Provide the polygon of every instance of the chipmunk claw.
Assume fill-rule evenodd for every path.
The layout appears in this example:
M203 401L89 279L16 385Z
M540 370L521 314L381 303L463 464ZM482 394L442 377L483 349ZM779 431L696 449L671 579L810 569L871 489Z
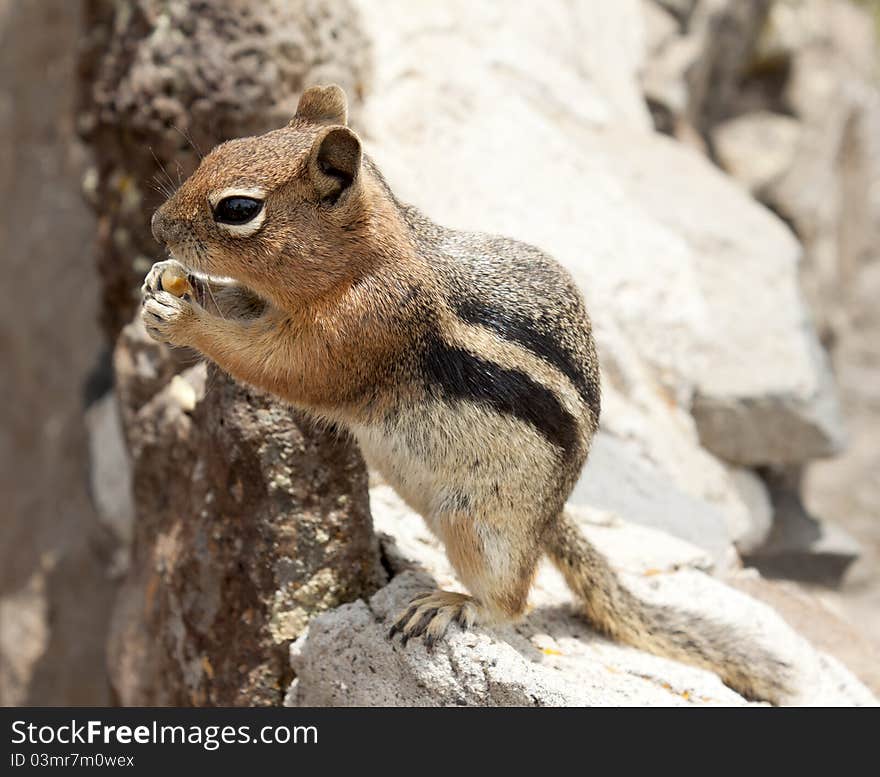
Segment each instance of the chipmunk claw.
M399 616L389 630L389 639L393 639L397 634L401 634L401 644L405 647L410 639L421 637L426 648L431 651L436 644L442 640L451 624L456 623L463 628L471 627L477 620L478 608L472 597L463 594L439 590L417 596Z
M144 324L149 335L157 341L174 345L187 345L191 338L191 329L196 317L196 312L190 299L180 298L166 291L157 291L144 299L141 315Z

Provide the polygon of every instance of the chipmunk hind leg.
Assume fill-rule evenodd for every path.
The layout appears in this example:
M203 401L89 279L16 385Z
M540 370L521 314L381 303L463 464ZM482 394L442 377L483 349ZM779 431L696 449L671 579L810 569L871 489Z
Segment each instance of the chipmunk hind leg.
M512 537L508 526L463 515L448 515L437 520L438 533L445 544L447 555L462 582L471 591L470 595L439 590L416 597L395 622L390 635L401 633L404 642L413 637L423 637L429 648L443 638L450 624L456 623L464 629L479 624L496 624L515 621L525 613L528 595L541 554L540 544L533 538Z

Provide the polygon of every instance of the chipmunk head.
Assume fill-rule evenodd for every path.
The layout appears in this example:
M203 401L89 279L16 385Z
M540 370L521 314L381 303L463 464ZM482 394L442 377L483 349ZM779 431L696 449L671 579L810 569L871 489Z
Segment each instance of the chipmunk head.
M365 205L361 142L347 126L346 96L339 86L311 87L301 96L295 116L287 126L260 136L231 140L215 148L169 200L153 215L152 228L155 238L166 245L178 261L196 272L233 278L271 300L282 289L288 297L306 301L320 297L355 276L359 272L352 259Z

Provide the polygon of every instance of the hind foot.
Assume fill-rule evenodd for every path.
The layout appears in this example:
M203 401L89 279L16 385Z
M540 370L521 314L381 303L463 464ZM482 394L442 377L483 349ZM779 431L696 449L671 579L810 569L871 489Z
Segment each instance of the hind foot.
M424 643L429 650L444 637L450 624L454 622L464 629L472 626L478 621L479 607L472 597L463 594L439 590L416 597L394 623L389 633L390 639L400 632L404 646L410 638L423 636Z

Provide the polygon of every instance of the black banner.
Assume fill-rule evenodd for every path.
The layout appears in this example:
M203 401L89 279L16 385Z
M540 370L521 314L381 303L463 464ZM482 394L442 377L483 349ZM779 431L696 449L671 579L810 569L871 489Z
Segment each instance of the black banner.
M721 725L716 716L733 716L757 741L767 714L777 715L780 711L636 710L594 709L357 709L252 708L246 709L4 708L0 710L0 774L89 772L110 769L129 774L185 773L185 769L220 770L274 767L290 772L307 768L378 768L394 773L430 769L471 770L488 757L498 771L503 763L545 774L548 766L561 770L563 761L582 770L596 758L620 760L631 767L643 757L663 761L680 734L670 733L686 723L689 747L743 735ZM658 725L660 716L677 716L671 726ZM782 732L774 726L775 742Z

